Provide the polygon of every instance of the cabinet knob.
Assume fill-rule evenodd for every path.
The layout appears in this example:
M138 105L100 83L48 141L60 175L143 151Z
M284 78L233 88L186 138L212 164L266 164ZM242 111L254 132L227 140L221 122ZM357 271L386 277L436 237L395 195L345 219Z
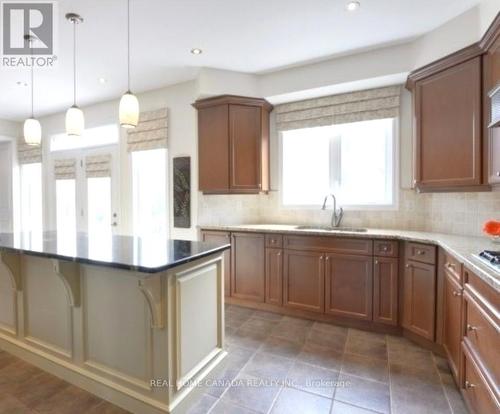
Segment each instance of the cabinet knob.
M330 257L328 256L326 256L326 261L329 261Z
M458 297L458 296L462 296L462 293L457 291L454 291L452 292L453 296Z
M322 256L320 256L320 260L324 260L324 257Z
M421 250L417 250L417 255L424 255L425 253L425 251Z
M379 263L379 261L377 260L375 260L375 264L378 265Z
M277 256L281 256L281 251L277 253Z
M387 252L388 251L388 247L384 245L382 248L382 251Z
M410 264L406 264L405 266L406 268L410 268L412 266Z
M476 385L468 381L465 381L465 388L467 389L471 389L476 387Z
M455 269L456 265L453 263L446 263L446 267L451 269Z
M477 327L469 324L467 324L467 331L472 332L472 331L476 331L477 329Z
M500 171L497 171L496 174L497 177L500 177Z

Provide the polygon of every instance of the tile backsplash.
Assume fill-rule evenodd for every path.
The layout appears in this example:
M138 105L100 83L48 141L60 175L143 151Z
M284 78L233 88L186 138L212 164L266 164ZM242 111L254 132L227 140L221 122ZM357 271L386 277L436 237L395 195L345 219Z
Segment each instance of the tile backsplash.
M346 211L342 224L346 226L429 231L463 235L478 236L482 235L482 227L484 222L490 219L500 220L500 192L486 193L462 193L418 194L412 190L399 190L399 206L397 210L385 211ZM198 214L198 224L206 225L256 223L299 224L328 225L332 210L284 208L281 205L278 192L271 192L267 195L199 195Z

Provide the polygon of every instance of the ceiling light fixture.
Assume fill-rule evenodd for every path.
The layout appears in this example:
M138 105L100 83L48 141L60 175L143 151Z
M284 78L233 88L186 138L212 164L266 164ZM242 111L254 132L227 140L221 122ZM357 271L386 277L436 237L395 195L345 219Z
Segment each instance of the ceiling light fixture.
M41 127L40 123L34 116L34 70L33 47L34 37L30 35L25 35L24 37L25 41L29 43L31 58L30 64L31 66L30 70L31 74L31 117L25 120L23 128L24 138L26 144L28 145L37 146L41 144ZM25 85L25 82L17 82L22 84Z
M127 58L128 80L128 90L121 98L119 106L119 115L120 125L125 128L134 128L138 125L139 119L139 103L137 97L131 92L130 83L130 12L130 0L127 0Z
M195 55L199 55L203 53L203 50L199 48L194 48L190 50L191 54Z
M352 12L358 10L360 7L360 2L358 1L349 1L346 6L346 10Z
M84 129L84 115L82 110L77 105L77 100L76 87L77 83L76 72L76 26L81 23L83 23L83 18L77 14L73 13L69 13L64 17L73 24L73 53L74 51L73 59L73 73L74 77L73 90L73 105L68 110L66 114L66 132L68 136L81 136Z

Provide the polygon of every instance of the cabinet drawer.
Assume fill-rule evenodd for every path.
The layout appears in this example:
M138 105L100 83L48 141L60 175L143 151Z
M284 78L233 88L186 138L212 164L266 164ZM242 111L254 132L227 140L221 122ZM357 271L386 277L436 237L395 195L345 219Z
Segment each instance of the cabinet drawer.
M466 289L464 296L466 305L466 336L471 347L477 354L482 363L488 370L487 376L490 376L494 383L500 382L500 365L498 361L500 361L500 328L495 320L486 312L470 290Z
M467 344L463 343L464 365L464 380L462 386L462 391L465 398L475 413L482 414L497 414L500 409L500 403L494 391L489 387L479 366L475 360Z
M427 245L418 243L406 243L406 247L405 252L407 260L412 260L424 263L431 264L436 264L436 247L431 245Z
M391 257L398 257L398 242L396 241L387 241L375 240L374 243L374 256Z
M368 239L347 238L339 237L304 236L284 236L284 248L288 249L338 253L349 254L372 255L373 251L373 241Z
M462 286L463 284L463 264L454 257L445 251L444 256L445 260L444 265L445 270Z
M266 247L275 248L281 248L283 245L283 237L282 235L272 234L266 234L265 238L266 246Z

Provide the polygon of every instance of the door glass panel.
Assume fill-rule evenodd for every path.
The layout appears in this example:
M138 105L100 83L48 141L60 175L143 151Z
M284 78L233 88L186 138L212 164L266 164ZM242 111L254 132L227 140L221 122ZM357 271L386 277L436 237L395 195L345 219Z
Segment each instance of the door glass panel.
M68 179L66 180L56 180L56 212L57 234L57 245L58 253L63 255L74 256L76 255L76 182L72 179Z
M21 165L20 172L20 193L21 215L20 219L21 225L21 230L24 232L41 233L42 229L42 167L40 163L39 163Z
M88 231L90 235L106 235L111 233L111 177L100 177L98 178L91 178L87 179L88 185Z

